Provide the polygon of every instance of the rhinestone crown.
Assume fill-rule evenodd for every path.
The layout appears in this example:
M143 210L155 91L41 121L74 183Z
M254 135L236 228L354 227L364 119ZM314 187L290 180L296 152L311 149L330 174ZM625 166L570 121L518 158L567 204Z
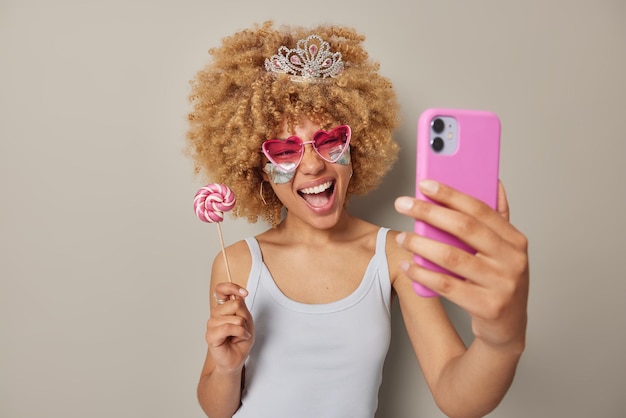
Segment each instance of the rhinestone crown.
M304 79L334 77L338 76L343 72L344 66L340 52L330 53L330 44L317 35L311 35L306 38L298 41L295 49L290 49L284 46L279 47L277 54L265 60L265 69L270 72L290 74L297 79L303 78Z

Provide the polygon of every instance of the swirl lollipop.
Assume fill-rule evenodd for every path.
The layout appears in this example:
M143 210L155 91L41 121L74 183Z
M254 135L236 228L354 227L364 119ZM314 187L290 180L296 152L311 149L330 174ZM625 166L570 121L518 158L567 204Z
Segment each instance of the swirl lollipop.
M232 282L228 261L226 254L220 223L224 220L224 213L230 210L234 207L236 200L235 195L229 187L225 185L216 183L209 184L199 189L194 198L194 205L195 213L201 221L209 223L216 223L223 255L226 266L229 282Z

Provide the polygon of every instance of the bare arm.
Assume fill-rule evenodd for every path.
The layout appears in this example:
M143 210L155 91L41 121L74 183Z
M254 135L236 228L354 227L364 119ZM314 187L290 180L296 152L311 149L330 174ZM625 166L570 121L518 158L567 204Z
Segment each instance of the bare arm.
M402 248L426 258L468 279L463 282L449 275L426 270L409 260L399 263L403 272L394 285L399 297L408 332L430 388L439 407L450 416L483 416L495 408L505 395L513 379L518 362L524 348L527 316L528 278L527 240L508 221L508 206L502 186L499 194L498 210L494 211L484 204L445 186L439 185L433 191L423 190L431 198L442 203L444 207L410 199L408 205L396 204L399 212L427 222L457 236L477 250L475 255L413 234L399 233L396 238ZM430 288L466 310L472 318L472 328L475 338L466 350L443 315L443 309L433 300L425 300L414 294L410 281L406 277Z
M210 363L207 361L197 388L198 399L202 409L208 417L215 418L226 417L231 418L237 410L240 404L241 396L241 391L242 373L224 373L214 368L206 367Z
M212 418L231 417L236 412L240 405L244 363L254 342L254 327L252 317L245 304L244 298L247 294L246 290L238 284L223 281L227 276L222 256L218 255L215 259L212 270L211 289L215 296L211 298L211 316L207 323L206 341L208 346L207 353L197 390L198 399L201 406L206 415ZM236 251L228 253L234 265L238 266L238 270L245 271L246 261L239 258ZM233 278L242 277L240 272L233 271ZM226 301L218 305L217 300Z

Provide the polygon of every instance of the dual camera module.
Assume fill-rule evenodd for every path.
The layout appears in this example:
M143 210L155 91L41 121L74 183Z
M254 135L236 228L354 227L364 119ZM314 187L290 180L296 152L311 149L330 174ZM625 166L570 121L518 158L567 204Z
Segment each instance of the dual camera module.
M455 118L447 116L437 116L431 120L430 127L430 144L431 148L435 153L448 155L453 154L456 150L458 145L457 138L457 122Z

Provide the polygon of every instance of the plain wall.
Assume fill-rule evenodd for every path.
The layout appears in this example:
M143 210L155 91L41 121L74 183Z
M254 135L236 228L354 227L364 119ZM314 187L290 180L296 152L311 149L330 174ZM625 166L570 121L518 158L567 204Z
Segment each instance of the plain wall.
M350 202L352 210L370 220L397 229L411 230L412 223L393 212L394 197L413 193L416 119L424 108L436 106L488 109L499 114L503 123L502 174L512 208L512 222L530 238L531 281L528 344L513 386L493 417L623 417L626 412L626 354L625 198L626 7L624 1L462 1L388 0L371 3L360 0L300 2L260 1L156 1L0 0L0 414L3 418L202 417L194 392L204 355L210 263L220 247L215 226L201 223L192 212L193 193L202 185L182 151L186 126L188 81L209 59L207 51L233 32L265 20L306 25L328 22L353 26L367 36L366 47L398 90L403 120L396 136L402 147L401 159L376 193ZM378 417L442 417L435 408L406 338L396 306L393 340L386 366ZM228 218L222 225L227 244L256 233L266 227ZM465 314L448 306L465 339L471 336Z

